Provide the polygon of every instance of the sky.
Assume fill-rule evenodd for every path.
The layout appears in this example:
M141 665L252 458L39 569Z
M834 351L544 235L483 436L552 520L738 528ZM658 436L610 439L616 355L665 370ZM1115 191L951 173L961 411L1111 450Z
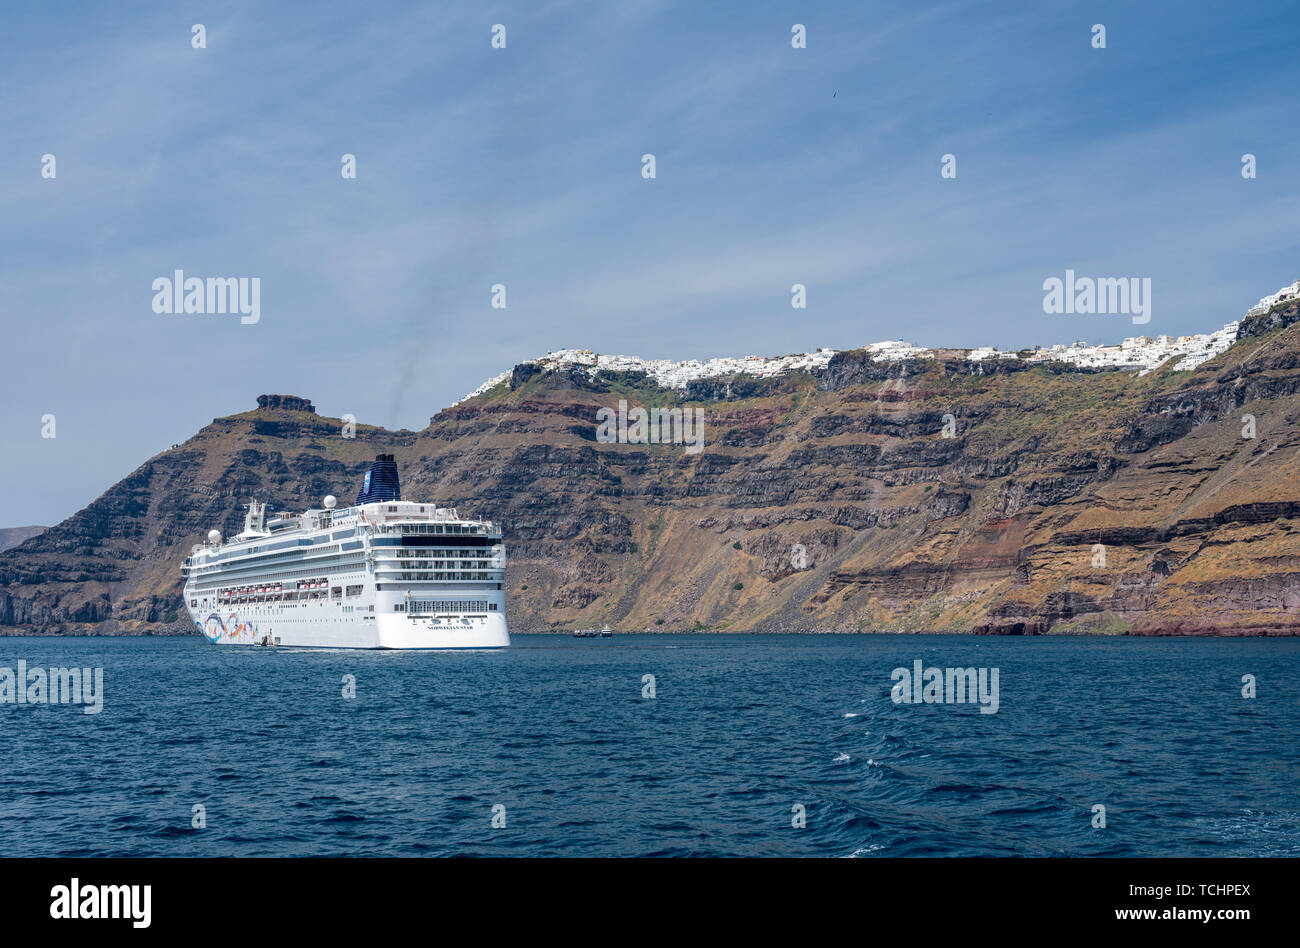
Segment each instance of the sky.
M782 354L901 338L925 346L1018 348L1072 341L1113 342L1132 334L1211 332L1300 275L1300 62L1293 53L1300 13L1297 4L790 2L320 2L307 5L205 2L54 3L14 6L0 35L0 405L0 526L56 523L213 418L251 409L262 392L308 396L322 414L418 431L441 409L512 365L562 347L673 359ZM1044 279L1078 275L1151 278L1151 322L1137 329L1123 316L1044 314ZM260 279L260 318L154 312L154 281L180 268L187 276ZM806 286L806 309L791 308L793 284ZM493 284L506 286L506 308L491 307ZM1242 177L1242 155L1255 155L1256 178ZM342 156L355 155L356 178L342 176ZM806 48L792 46L793 24L805 26ZM941 176L943 155L955 156L956 177ZM505 48L492 48L494 24L505 26ZM1106 48L1094 48L1094 23L1105 26ZM654 154L655 177L643 176L644 154Z

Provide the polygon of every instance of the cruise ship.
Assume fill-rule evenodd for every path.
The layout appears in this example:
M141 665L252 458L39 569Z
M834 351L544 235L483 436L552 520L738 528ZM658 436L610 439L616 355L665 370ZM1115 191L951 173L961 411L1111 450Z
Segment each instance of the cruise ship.
M390 649L488 649L509 646L504 597L505 554L500 527L491 522L459 518L455 509L402 500L396 463L391 455L379 455L370 467L353 506L338 510L334 496L325 496L322 508L267 518L265 503L251 501L242 533L224 542L219 530L210 531L205 544L195 545L183 566L185 605L206 639L217 645Z

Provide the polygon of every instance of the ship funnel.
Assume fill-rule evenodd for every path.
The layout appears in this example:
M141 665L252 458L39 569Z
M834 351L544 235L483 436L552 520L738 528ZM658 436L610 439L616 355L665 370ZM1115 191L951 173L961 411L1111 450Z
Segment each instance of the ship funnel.
M374 502L401 501L400 485L394 456L390 454L379 454L367 472L355 502L357 505Z

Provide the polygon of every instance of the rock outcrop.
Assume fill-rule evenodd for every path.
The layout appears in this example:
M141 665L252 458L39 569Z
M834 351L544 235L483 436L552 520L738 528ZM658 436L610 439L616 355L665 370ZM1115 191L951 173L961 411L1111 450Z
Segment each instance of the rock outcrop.
M310 400L296 396L264 394L258 397L257 403L260 410L300 411L315 414L315 409Z

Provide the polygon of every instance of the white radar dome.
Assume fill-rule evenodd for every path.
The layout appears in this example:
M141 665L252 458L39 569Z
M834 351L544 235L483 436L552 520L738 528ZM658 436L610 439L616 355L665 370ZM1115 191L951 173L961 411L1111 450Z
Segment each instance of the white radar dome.
M221 534L219 530L214 529L209 531L207 537L210 544L219 544L221 540Z
M333 495L326 495L323 500L323 504L325 508L331 510L335 508L337 504L337 498Z

